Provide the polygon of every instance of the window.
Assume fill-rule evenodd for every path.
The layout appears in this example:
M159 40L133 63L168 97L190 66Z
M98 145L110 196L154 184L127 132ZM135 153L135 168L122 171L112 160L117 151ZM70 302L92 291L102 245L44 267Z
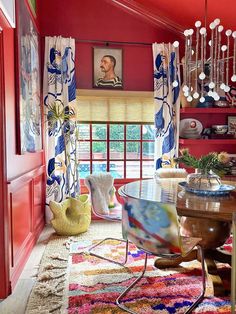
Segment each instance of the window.
M154 119L155 105L153 96L153 92L137 91L81 90L77 90L77 97L79 112L79 120L80 124L79 129L80 139L79 158L80 162L79 164L80 178L84 178L91 173L106 171L111 172L119 185L119 181L130 181L137 179L152 177L154 169Z
M79 164L80 178L84 178L91 173L110 171L115 179L138 179L152 177L154 166L154 129L153 125L147 124L91 124L81 123L79 127L80 141L80 149Z

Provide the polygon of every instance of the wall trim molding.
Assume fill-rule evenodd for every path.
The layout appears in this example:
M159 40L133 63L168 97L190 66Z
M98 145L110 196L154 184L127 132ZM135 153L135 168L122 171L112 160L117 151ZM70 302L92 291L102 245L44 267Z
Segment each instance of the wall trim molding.
M167 29L172 32L176 34L184 36L183 35L183 27L177 23L165 17L164 19L163 14L161 11L157 14L152 13L143 6L141 4L137 4L135 1L131 0L112 0L108 2L111 3L116 6L121 8L127 12L127 10L130 14L138 16L155 26L158 26L164 29Z
M32 180L33 176L34 177L40 176L39 175L44 173L45 169L45 165L42 165L38 167L19 176L8 181L7 180L8 188L8 192L12 192L16 190L19 186L23 185L28 182Z
M25 240L23 244L20 251L18 252L17 257L17 263L15 260L14 264L14 267L10 267L11 272L10 277L11 291L13 290L16 285L20 275L26 262L30 255L42 231L45 225L45 223L43 217L40 221L40 224L37 225L34 231L34 232L29 234L26 241Z

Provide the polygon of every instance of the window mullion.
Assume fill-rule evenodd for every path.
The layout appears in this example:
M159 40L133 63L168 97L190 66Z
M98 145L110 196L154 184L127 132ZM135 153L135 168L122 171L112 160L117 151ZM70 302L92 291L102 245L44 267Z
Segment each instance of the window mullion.
M127 146L127 124L124 124L124 176L125 180L127 176L126 175L126 164L127 164L126 162L127 156L126 152L127 152L126 144Z
M92 144L93 140L92 135L92 123L89 124L90 138L90 173L92 173L93 156L92 153Z
M107 138L106 142L107 148L107 170L109 173L110 169L110 124L107 124Z
M140 179L142 179L142 175L143 173L142 169L143 163L143 125L142 123L140 130Z

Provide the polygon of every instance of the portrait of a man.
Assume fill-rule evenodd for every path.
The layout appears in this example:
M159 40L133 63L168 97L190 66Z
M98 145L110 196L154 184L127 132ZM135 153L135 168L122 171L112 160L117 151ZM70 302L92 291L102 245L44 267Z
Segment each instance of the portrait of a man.
M123 89L122 74L122 50L113 48L103 48L97 47L93 49L93 85L95 88L112 89Z

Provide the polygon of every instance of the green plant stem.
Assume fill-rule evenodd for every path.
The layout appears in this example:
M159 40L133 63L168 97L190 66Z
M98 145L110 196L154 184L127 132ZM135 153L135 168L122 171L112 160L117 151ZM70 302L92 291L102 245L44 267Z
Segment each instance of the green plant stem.
M70 183L70 178L68 166L69 164L68 156L67 143L66 135L64 131L63 124L60 126L63 128L61 128L64 141L64 154L65 158L66 172L66 178L69 189L69 195L71 198Z

